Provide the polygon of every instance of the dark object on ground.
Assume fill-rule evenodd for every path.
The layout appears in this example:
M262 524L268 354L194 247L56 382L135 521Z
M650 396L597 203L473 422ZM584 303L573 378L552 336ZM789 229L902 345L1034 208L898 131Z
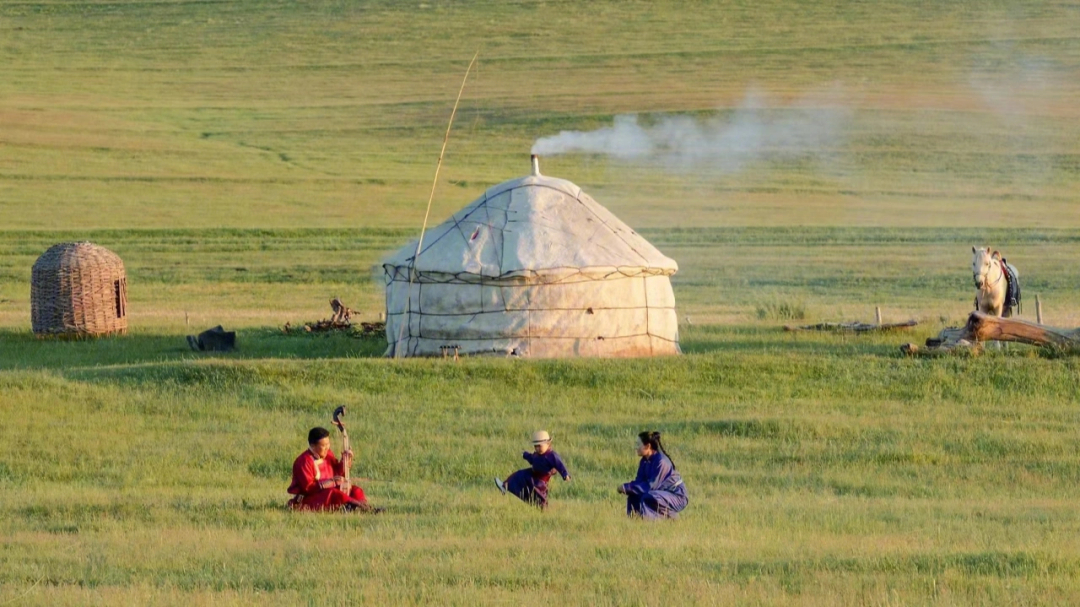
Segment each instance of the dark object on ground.
M187 336L187 340L190 347L196 351L216 351L225 352L235 350L236 333L231 331L226 331L219 325L201 333L197 336Z
M1071 330L1054 328L1025 321L994 317L981 312L971 312L965 327L944 329L937 338L927 338L925 350L914 344L903 344L900 351L907 355L924 354L957 353L962 352L977 354L982 350L982 344L987 341L1012 341L1042 347L1048 347L1070 352L1080 351L1080 329Z
M347 512L358 512L368 514L381 514L385 512L385 508L372 506L366 503L358 505L350 504L346 504L343 509Z

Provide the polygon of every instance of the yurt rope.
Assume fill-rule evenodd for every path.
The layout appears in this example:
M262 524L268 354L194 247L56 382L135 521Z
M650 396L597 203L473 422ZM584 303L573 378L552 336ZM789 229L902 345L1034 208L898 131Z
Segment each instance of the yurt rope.
M412 293L411 289L413 269L417 263L427 225L440 171L452 126L467 79L475 63L479 53L478 48L468 66L457 95L445 134L437 164L432 186L416 250L409 268L409 281L407 293L406 307L407 313L404 318L405 322L399 324L399 332L397 342L395 346L395 357L401 356L400 345L406 323L411 325L411 301Z

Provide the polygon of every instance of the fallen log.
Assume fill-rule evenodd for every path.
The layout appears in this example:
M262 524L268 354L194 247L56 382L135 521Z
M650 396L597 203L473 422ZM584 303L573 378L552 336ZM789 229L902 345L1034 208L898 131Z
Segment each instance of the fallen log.
M979 312L973 312L969 317L968 324L965 328L979 341L1013 341L1038 346L1054 346L1068 349L1080 348L1080 329L1069 330L1050 327L1027 321L996 317Z
M1015 342L1041 347L1050 347L1062 350L1080 351L1080 329L1070 330L1050 327L1027 321L998 317L975 311L970 314L964 327L944 329L937 338L927 338L925 351L914 344L903 344L900 351L908 355L942 353L960 350L976 353L981 350L982 344L988 341Z
M856 322L840 323L820 323L812 325L804 325L800 326L786 325L782 328L786 331L810 330L815 331L839 331L862 332L873 332L878 331L883 332L907 329L918 325L917 321L912 320L901 323L896 323L876 324Z

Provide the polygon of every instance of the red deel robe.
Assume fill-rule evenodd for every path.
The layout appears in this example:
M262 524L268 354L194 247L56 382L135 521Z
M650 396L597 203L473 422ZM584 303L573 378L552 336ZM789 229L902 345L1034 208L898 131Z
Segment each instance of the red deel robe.
M297 501L292 503L296 508L313 510L334 509L342 507L349 497L361 502L366 502L366 496L359 486L353 485L349 495L337 488L319 489L319 482L337 476L343 476L343 466L330 450L322 460L317 460L310 449L300 454L293 463L292 482L287 491L291 495L303 496Z

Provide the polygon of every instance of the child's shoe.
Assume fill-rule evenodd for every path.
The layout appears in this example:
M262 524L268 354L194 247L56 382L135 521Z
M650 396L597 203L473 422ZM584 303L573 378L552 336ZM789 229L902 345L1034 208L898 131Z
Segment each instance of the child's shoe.
M500 478L496 477L495 476L494 481L496 486L502 494L506 494L507 490L503 482Z

